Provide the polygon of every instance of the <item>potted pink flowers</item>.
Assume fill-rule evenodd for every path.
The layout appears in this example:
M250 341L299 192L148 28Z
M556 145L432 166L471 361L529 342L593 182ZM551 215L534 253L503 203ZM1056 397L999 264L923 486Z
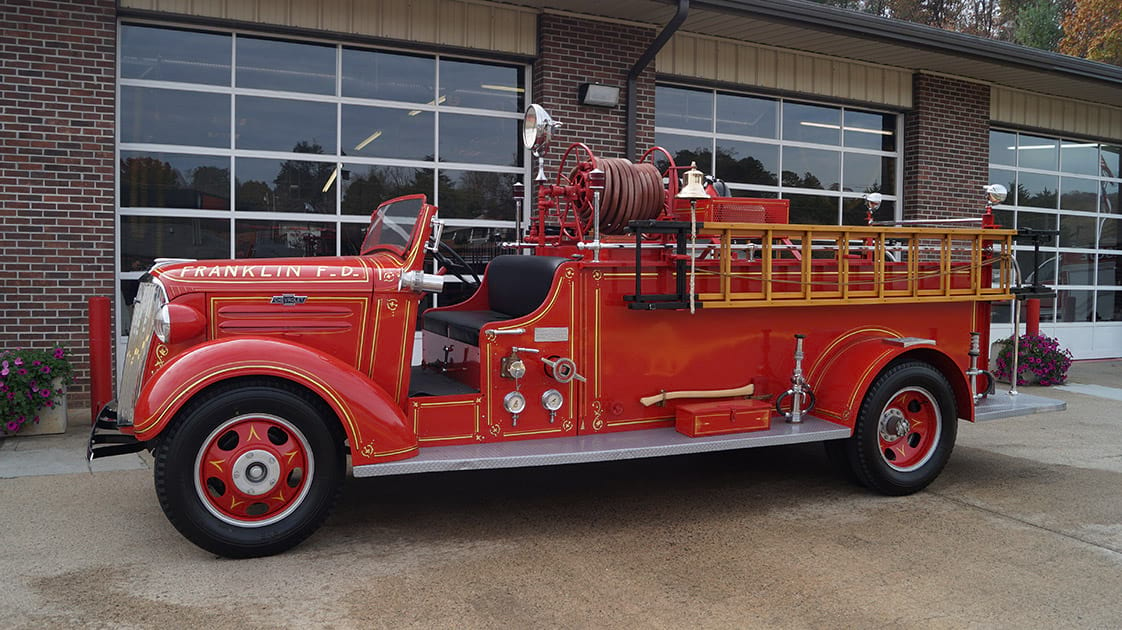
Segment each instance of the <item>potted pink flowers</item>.
M64 350L60 347L53 350L24 349L0 351L0 435L10 435L33 432L41 433L65 431L65 389L72 379L72 366L66 358ZM45 424L58 425L57 418L61 418L61 429Z
M1061 348L1058 340L1044 335L1026 335L1019 337L1019 356L1017 370L1018 374L1017 385L1036 384L1047 386L1061 384L1066 381L1067 372L1072 362L1072 355L1067 349ZM1009 382L1012 371L1012 337L997 342L998 350L994 375L998 380Z

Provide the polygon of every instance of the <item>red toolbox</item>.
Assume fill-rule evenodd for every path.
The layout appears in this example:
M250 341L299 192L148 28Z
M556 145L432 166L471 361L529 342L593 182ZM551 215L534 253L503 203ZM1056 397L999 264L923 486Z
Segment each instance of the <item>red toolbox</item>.
M770 429L771 407L767 402L759 400L734 400L728 401L686 404L677 407L675 427L677 431L691 437L695 437L753 431Z

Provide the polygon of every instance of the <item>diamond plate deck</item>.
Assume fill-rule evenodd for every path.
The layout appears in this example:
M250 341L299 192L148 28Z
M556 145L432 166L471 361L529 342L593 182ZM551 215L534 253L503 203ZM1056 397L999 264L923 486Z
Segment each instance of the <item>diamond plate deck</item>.
M696 438L687 437L670 428L665 428L563 438L554 438L497 443L423 448L417 457L401 461L354 467L353 476L361 477L413 474L435 472L570 464L654 457L820 441L850 437L850 429L810 416L804 416L803 424L796 425L788 424L780 417L773 417L771 429L765 431Z
M1012 396L1006 391L999 391L989 396L978 403L975 409L975 422L985 422L1005 418L1040 413L1063 411L1067 406L1066 402L1039 396L1021 393Z

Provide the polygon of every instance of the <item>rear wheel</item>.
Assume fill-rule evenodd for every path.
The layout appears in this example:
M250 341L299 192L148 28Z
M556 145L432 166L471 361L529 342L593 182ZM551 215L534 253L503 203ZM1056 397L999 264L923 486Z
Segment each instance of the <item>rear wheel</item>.
M863 485L886 495L903 495L917 492L931 483L946 465L954 446L957 426L957 413L950 385L940 372L927 364L919 362L905 362L890 367L874 381L863 401L853 436L844 443L844 449L854 474Z
M346 468L341 437L328 427L325 406L312 395L298 388L261 382L239 383L219 387L188 403L156 450L155 483L161 506L172 524L187 538L204 549L228 557L255 557L279 553L299 543L321 526L337 499Z

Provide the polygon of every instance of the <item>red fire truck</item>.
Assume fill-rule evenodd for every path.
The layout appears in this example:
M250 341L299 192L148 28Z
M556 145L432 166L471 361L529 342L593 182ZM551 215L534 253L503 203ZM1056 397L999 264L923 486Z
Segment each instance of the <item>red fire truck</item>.
M468 282L472 272L440 243L442 224L423 194L396 198L375 209L360 255L343 257L157 262L144 277L136 299L116 399L101 411L90 436L89 458L151 449L156 491L165 515L184 536L205 550L231 557L267 556L294 546L318 528L336 500L349 464L355 477L616 460L819 441L869 489L894 496L915 492L933 482L952 454L957 423L1063 408L1063 403L1026 395L994 394L986 366L991 302L1016 299L1013 231L994 226L987 210L978 226L886 224L870 220L879 198L870 194L868 226L789 224L787 201L720 196L723 185L654 148L637 161L598 157L578 143L564 153L555 179L538 169L535 201L517 212L529 229L508 245L522 253L494 257L469 300L418 313L424 292L441 290L445 275L424 272L428 256ZM540 161L554 123L540 106L527 110L524 139ZM423 334L423 360L412 364L416 329Z

